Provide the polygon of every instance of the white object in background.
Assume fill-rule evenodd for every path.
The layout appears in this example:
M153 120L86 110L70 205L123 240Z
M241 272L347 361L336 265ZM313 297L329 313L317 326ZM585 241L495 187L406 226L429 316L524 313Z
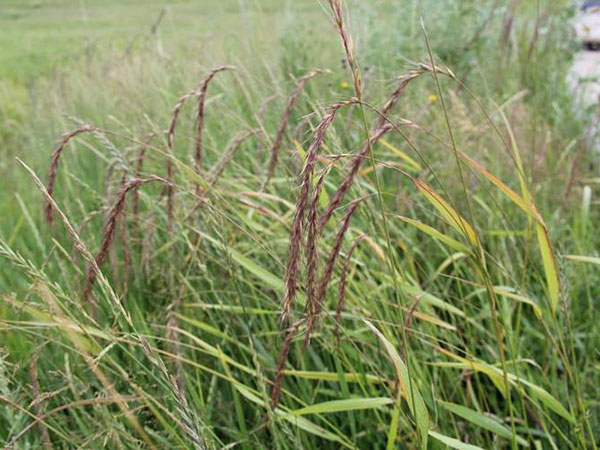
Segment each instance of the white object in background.
M596 0L588 0L583 3L583 5L575 22L575 27L578 39L582 42L585 47L590 50L600 50L600 1Z

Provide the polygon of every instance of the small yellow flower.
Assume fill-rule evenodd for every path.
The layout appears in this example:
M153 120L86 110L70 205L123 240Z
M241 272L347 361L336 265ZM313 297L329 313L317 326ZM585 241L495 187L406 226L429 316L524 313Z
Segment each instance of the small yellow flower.
M429 102L436 102L438 99L436 95L434 94L430 94L428 98Z
M340 85L342 89L348 89L350 86L348 82L345 81L340 84Z

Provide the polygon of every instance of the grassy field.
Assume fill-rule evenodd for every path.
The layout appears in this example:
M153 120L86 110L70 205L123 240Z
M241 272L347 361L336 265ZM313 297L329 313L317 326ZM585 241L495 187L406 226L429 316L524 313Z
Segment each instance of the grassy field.
M589 115L575 104L565 79L576 44L569 26L573 6L568 1L440 0L311 1L8 1L0 5L0 441L4 448L266 448L595 449L600 435L600 315L597 304L600 293L599 162Z
M90 57L107 48L131 52L145 40L155 26L156 44L165 55L181 49L182 45L194 41L194 50L203 49L197 58L209 55L213 58L222 57L222 53L229 49L236 54L238 46L235 42L268 37L267 29L276 32L283 14L291 3L273 0L249 1L226 0L220 1L203 0L145 1L138 0L93 2L82 0L55 0L48 2L33 0L8 0L2 2L0 20L2 31L0 38L0 77L18 82L29 82L85 56ZM304 20L316 16L325 24L318 8L306 8L312 3L304 0L296 3L293 9L295 18ZM227 48L222 45L228 41Z

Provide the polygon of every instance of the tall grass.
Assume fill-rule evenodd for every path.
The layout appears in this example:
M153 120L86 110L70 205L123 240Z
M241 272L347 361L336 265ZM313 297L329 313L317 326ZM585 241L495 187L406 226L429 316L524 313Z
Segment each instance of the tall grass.
M2 287L0 377L0 441L8 448L459 448L595 448L600 429L598 351L599 240L592 228L597 212L597 164L583 132L586 118L576 112L564 82L568 61L566 6L540 0L538 9L518 2L407 2L407 8L392 14L386 1L358 4L329 0L321 19L332 26L321 51L305 44L312 39L293 25L280 42L282 58L262 64L242 58L199 67L183 59L177 69L146 49L113 67L101 57L87 73L75 65L58 77L65 96L55 96L57 78L38 81L39 95L16 133L3 137L7 152L20 157L6 176L12 187L0 202L0 282ZM52 147L58 128L69 130ZM441 3L448 15L437 15ZM79 117L63 119L59 112Z

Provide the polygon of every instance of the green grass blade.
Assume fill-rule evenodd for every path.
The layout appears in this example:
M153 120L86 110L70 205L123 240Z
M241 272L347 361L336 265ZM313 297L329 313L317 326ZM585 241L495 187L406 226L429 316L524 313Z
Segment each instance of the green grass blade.
M438 404L449 411L459 416L475 425L490 431L506 439L511 440L512 438L512 434L510 430L495 420L481 413L461 405L456 404L439 400L438 399ZM517 441L522 445L527 447L530 445L523 438L517 437Z
M308 406L297 410L290 411L287 415L298 416L312 414L330 413L350 411L376 408L387 405L392 404L393 400L386 397L377 397L375 398L366 398L342 400L330 401Z
M470 444L467 444L461 441L456 439L434 431L429 431L429 435L435 439L441 442L451 448L459 450L483 450L481 447Z

